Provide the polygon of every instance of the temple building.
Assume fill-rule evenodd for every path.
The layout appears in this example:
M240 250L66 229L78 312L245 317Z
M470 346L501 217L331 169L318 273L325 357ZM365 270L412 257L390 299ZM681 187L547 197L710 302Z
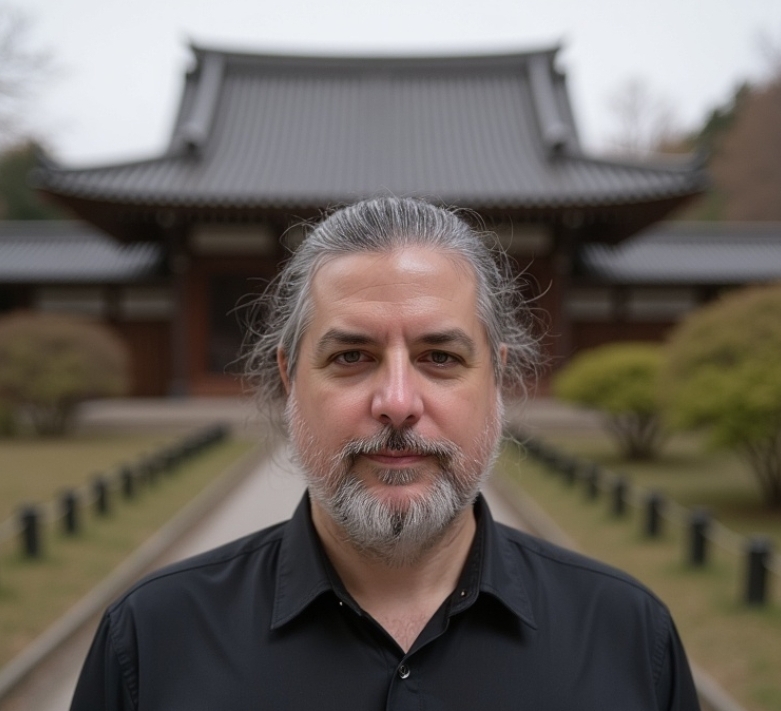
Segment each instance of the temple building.
M661 162L608 160L583 153L563 74L556 63L558 48L502 55L443 57L327 57L250 54L195 47L167 151L147 160L82 169L45 164L33 176L38 189L92 227L81 229L115 251L119 276L86 276L91 259L84 258L81 290L92 284L92 311L115 324L132 345L137 394L227 394L239 391L233 369L242 334L235 306L271 279L290 248L303 237L302 223L331 208L373 195L419 196L439 204L460 206L493 231L527 276L538 305L550 314L548 347L555 363L581 347L616 337L605 321L628 322L633 311L623 284L616 285L616 249L703 190L706 178L701 166L688 159ZM146 265L135 272L130 264L134 255Z

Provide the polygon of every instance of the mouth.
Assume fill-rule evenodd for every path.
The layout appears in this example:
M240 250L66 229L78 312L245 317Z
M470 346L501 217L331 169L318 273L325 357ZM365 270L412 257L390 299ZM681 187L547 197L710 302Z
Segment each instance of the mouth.
M412 451L383 450L379 452L362 455L368 460L384 467L394 467L405 468L419 464L429 458L429 456Z

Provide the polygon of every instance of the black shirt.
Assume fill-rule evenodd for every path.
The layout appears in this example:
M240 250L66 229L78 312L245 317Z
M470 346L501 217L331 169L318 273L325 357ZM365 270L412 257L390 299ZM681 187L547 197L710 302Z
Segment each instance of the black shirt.
M140 582L107 610L88 656L74 696L71 711L232 711L285 710L431 711L524 709L530 711L693 711L699 708L687 662L668 610L652 593L624 573L493 522L483 499L476 503L477 533L458 585L407 653L348 595L327 559L311 521L306 496L291 520L159 571Z

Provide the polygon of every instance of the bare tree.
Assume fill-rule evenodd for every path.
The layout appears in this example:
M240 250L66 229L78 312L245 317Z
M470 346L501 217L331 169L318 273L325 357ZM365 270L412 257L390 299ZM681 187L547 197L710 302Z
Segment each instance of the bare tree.
M645 80L635 77L624 82L610 97L609 106L614 117L615 130L611 142L611 151L621 155L641 157L660 150L666 145L674 143L680 133L671 104L653 91Z
M20 139L24 124L25 105L39 85L52 71L52 61L49 53L34 47L31 43L30 35L31 23L29 17L16 8L0 1L0 149Z
M775 78L781 76L781 33L774 35L766 27L757 34L757 46L759 53L763 59L771 81Z
M724 195L725 205L724 218L734 220L781 220L781 102L781 70L772 80L761 86L754 87L747 96L732 126L723 141L712 162L712 173L717 186Z

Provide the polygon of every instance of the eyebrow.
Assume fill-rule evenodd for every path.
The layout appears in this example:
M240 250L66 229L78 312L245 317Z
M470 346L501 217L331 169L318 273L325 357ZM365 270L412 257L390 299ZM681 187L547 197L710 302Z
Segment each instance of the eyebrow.
M316 345L315 352L318 357L322 356L333 347L364 345L375 345L377 341L363 334L335 329L329 329L319 340Z
M420 338L416 339L416 343L431 346L456 346L462 348L466 353L467 357L472 358L476 351L476 345L474 341L466 332L459 328L445 330L423 334ZM357 332L346 331L338 329L330 329L318 341L315 350L317 356L322 356L333 347L371 345L377 345L378 341L370 336Z
M473 339L459 327L447 330L423 335L418 341L426 345L437 346L456 346L462 348L466 353L469 358L473 357L476 351L476 345Z

